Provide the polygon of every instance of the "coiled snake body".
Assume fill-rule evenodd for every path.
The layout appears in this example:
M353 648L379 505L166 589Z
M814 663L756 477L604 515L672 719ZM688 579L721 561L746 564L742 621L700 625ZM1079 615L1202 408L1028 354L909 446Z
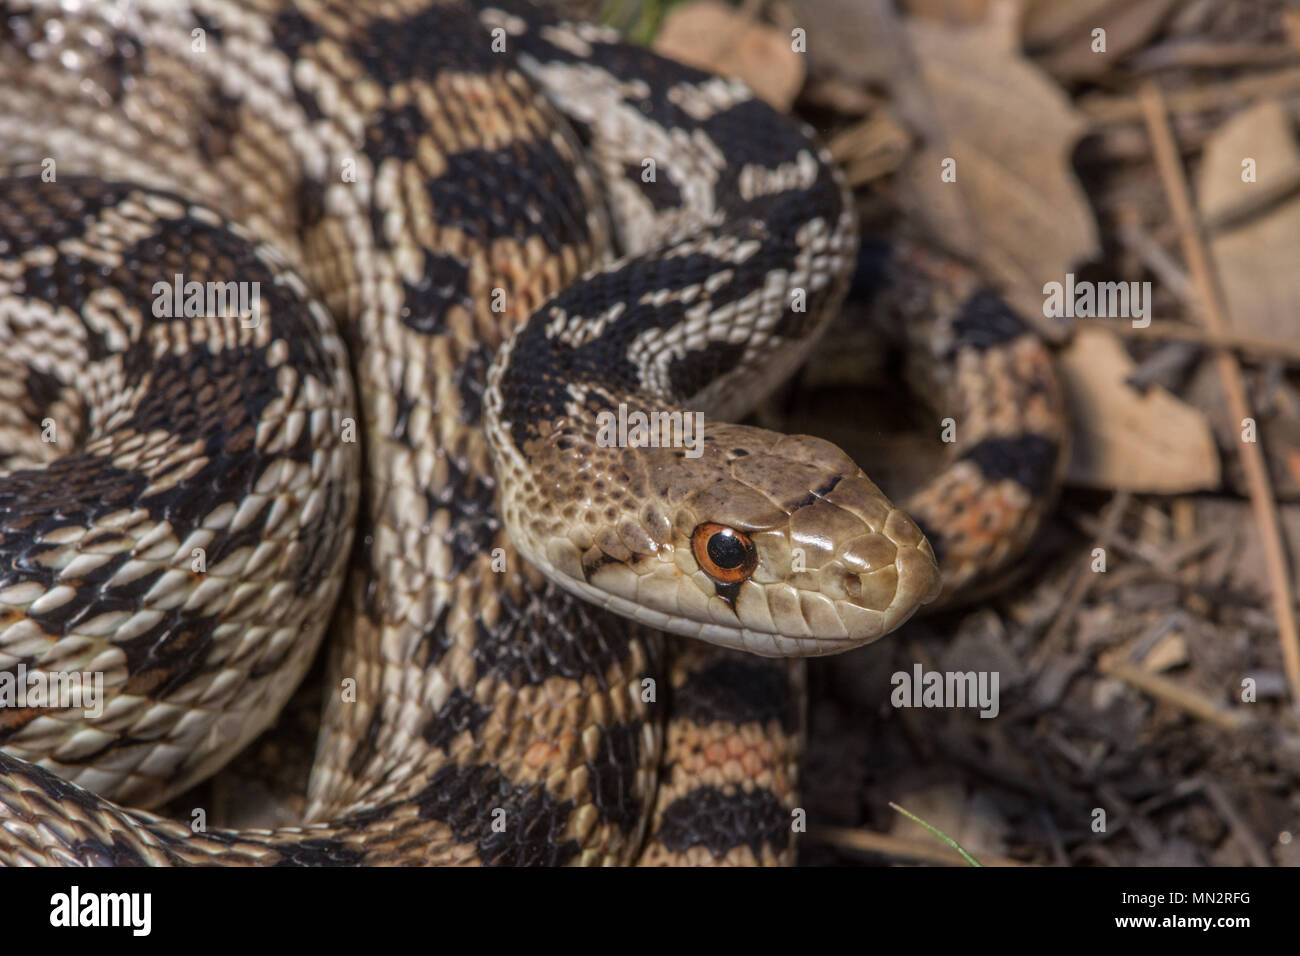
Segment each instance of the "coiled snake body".
M824 152L740 85L670 63L594 27L558 21L511 0L492 2L106 2L74 7L18 0L0 8L0 468L0 674L102 674L103 713L67 706L0 707L0 862L49 864L324 863L788 863L802 719L800 656L840 651L884 635L926 602L1006 563L1032 531L1056 477L1062 445L1060 395L1043 349L995 298L899 246L882 266L879 291L959 415L961 438L944 473L897 510L834 445L731 424L800 363L840 302L857 252L854 215ZM332 635L326 711L302 829L233 831L196 827L123 808L154 806L217 769L274 719L328 629ZM707 413L697 444L607 441L601 427L626 412ZM251 287L254 310L226 307Z

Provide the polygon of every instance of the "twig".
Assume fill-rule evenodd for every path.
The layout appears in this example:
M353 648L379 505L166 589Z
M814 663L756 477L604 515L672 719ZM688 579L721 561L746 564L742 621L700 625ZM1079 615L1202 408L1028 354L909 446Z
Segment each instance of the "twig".
M1236 80L1175 92L1169 96L1169 109L1175 114L1204 111L1228 107L1242 101L1284 96L1300 90L1300 68L1290 68L1261 76L1253 75ZM1145 115L1142 100L1126 96L1114 97L1100 95L1084 98L1079 104L1080 109L1096 124L1128 122L1143 119Z
M1108 320L1088 320L1084 321L1106 322L1107 329L1124 338L1156 339L1191 342L1208 349L1226 349L1261 358L1282 358L1293 364L1300 364L1300 344L1228 330L1216 331L1169 320L1154 320L1145 328L1133 327L1129 322L1115 322Z
M1190 192L1167 118L1163 96L1155 83L1147 82L1139 93L1162 182L1181 234L1185 259L1200 298L1201 312L1207 330L1222 335L1228 326L1221 293L1190 197ZM1263 547L1285 668L1291 688L1293 706L1300 705L1300 639L1290 587L1290 574L1266 463L1259 443L1240 441L1237 445ZM1251 415L1237 358L1228 350L1216 350L1215 359L1231 413L1238 424Z
M1098 670L1106 676L1118 678L1140 690L1194 716L1229 731L1238 732L1252 725L1254 719L1248 714L1219 706L1202 695L1158 674L1154 674L1120 659L1116 653L1106 653L1098 658Z
M1200 361L1201 349L1193 343L1183 342L1164 343L1135 368L1125 380L1125 384L1141 392L1145 392L1154 385L1175 382L1190 367Z
M1143 853L1152 854L1159 850L1162 842L1159 833L1154 826L1142 817L1115 789L1110 783L1099 783L1096 789L1097 796L1114 812L1115 818L1105 830L1108 839L1127 829Z
M1129 64L1132 69L1142 72L1174 68L1221 68L1225 67L1271 65L1293 63L1300 55L1296 48L1288 44L1228 43L1189 41L1178 41L1151 48L1133 57Z
M1146 229L1135 219L1130 218L1118 227L1117 236L1123 246L1136 254L1142 261L1179 300L1185 303L1194 301L1195 291L1184 269Z
M1250 828L1220 785L1215 780L1207 779L1204 785L1204 792L1219 814L1225 819L1234 835L1254 865L1260 867L1271 867L1273 862L1268 853L1255 834Z
M1172 578L1177 577L1179 570L1189 562L1201 556L1211 548L1220 544L1224 536L1222 532L1207 533L1195 539L1180 543L1171 547L1165 545L1157 546L1110 532L1107 536L1109 544L1122 552L1134 556L1150 565L1152 569ZM1101 522L1089 514L1079 513L1069 516L1071 521L1086 533L1096 536L1103 535Z
M1199 536L1197 531L1196 506L1190 498L1183 497L1173 500L1171 506L1171 516L1174 532L1174 539L1181 548L1194 545L1199 538L1203 541L1212 540L1207 536ZM1197 564L1185 563L1178 572L1180 580L1190 589L1184 601L1189 609L1202 617L1209 618L1212 609L1208 602L1198 594L1193 593L1201 572Z
M1176 802L1185 800L1204 791L1204 779L1200 777L1182 778L1171 787L1162 790L1138 804L1135 810L1143 816L1148 817L1157 811Z
M1080 606L1099 575L1091 569L1092 551L1097 548L1109 549L1121 522L1132 501L1131 493L1126 490L1120 490L1113 496L1106 509L1092 547L1088 549L1086 556L1087 560L1076 567L1056 616L1045 636L1034 653L1030 662L1030 669L1036 671L1046 664L1046 659L1056 652L1065 635L1065 631L1074 620Z

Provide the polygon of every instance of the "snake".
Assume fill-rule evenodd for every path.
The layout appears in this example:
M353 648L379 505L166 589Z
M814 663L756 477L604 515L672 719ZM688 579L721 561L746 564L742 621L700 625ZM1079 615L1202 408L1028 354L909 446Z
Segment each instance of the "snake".
M813 130L761 101L741 82L675 63L599 27L517 0L186 0L6 0L0 8L0 732L0 862L12 865L786 865L796 855L806 658L858 648L1004 569L1034 534L1059 480L1065 441L1062 395L1047 347L972 269L904 242L861 242L851 194ZM836 314L856 274L957 426L942 469L898 507L833 443L742 423L802 363ZM301 826L232 830L157 814L158 806L212 774L271 724L324 645L325 701ZM81 675L103 683L98 707L64 694Z

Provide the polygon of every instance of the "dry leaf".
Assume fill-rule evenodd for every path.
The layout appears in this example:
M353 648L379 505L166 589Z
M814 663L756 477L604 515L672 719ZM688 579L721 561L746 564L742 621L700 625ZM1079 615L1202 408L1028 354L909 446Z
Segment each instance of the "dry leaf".
M975 23L985 18L990 0L905 0L903 8L907 15L948 23Z
M1281 11L1282 25L1289 44L1292 48L1300 49L1300 9L1293 7L1287 7Z
M900 24L888 0L801 0L788 8L791 25L805 29L808 40L808 56L813 74L836 76L857 85L886 83L898 68L898 60L903 55Z
M793 50L791 34L754 21L743 13L713 0L698 0L671 9L653 44L655 52L701 69L744 80L757 96L783 112L788 111L803 84L805 76L804 55Z
M1179 0L1036 0L1026 12L1023 28L1025 46L1045 68L1060 77L1074 79L1096 77L1112 69L1125 55L1137 49L1156 32ZM1105 29L1105 53L1093 51L1093 30Z
M895 170L905 159L912 142L911 134L886 111L881 111L836 134L829 144L832 156L840 166L849 185L856 187Z
M1086 326L1078 328L1070 345L1061 355L1061 366L1074 429L1067 481L1073 485L1161 494L1185 493L1219 487L1221 479L1220 462L1210 426L1203 414L1160 387L1151 387L1141 393L1125 383L1135 366L1115 335L1104 328Z
M1211 238L1211 250L1226 299L1233 327L1243 332L1292 341L1300 339L1300 270L1296 269L1297 245L1300 240L1300 196L1295 193L1300 181L1300 156L1285 106L1276 101L1268 101L1233 115L1208 141L1198 179L1199 204ZM1257 182L1243 182L1243 161L1254 160Z
M1048 281L1061 281L1076 263L1099 255L1096 222L1070 165L1070 155L1086 125L1059 87L1018 52L1013 3L997 3L984 25L955 29L916 21L908 29L944 142L932 142L910 165L910 182L916 193L917 213L926 219L932 232L954 250L980 262L1005 285L1006 296L1027 315L1042 315L1042 288ZM955 159L956 182L942 182L943 162Z
M1248 501L1212 497L1196 500L1196 527L1203 529L1233 529L1229 546L1210 549L1200 569L1201 580L1219 582L1224 589L1249 594L1267 593L1269 576L1259 533L1259 526ZM1300 542L1300 504L1279 503L1278 516L1284 540ZM1290 565L1291 589L1300 592L1300 563L1292 561Z
M1285 379L1270 387L1270 374L1254 379L1251 395L1257 407L1267 406L1268 412L1257 419L1256 438L1264 450L1275 496L1294 499L1300 496L1300 404L1293 389ZM1200 362L1180 391L1186 401L1207 412L1220 448L1233 449L1244 439L1246 427L1230 413L1222 379L1214 363ZM1229 455L1224 462L1224 485L1245 496L1249 496L1250 488L1239 455Z
M861 116L878 109L881 105L880 97L858 86L836 77L832 76L821 80L810 81L801 94L805 103L845 116Z

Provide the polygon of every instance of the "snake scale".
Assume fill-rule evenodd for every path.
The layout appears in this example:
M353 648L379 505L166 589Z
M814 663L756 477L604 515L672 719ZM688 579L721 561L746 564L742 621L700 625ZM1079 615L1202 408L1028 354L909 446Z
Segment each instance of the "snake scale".
M0 861L13 864L779 864L793 861L805 656L837 652L880 637L925 604L1002 568L1032 535L1057 479L1064 441L1061 397L1047 352L1004 305L963 271L901 244L860 253L852 205L824 150L736 81L710 76L520 2L133 0L76 3L6 0L0 21L0 676L102 674L102 714L71 706L0 706ZM896 509L844 453L825 441L733 424L799 366L841 302L856 263L870 271L875 296L960 426L943 472ZM218 769L274 719L329 632L327 699L302 828L236 832L164 819L148 811ZM600 428L625 410L706 415L696 443L605 441ZM255 311L164 301L175 289L257 289Z

